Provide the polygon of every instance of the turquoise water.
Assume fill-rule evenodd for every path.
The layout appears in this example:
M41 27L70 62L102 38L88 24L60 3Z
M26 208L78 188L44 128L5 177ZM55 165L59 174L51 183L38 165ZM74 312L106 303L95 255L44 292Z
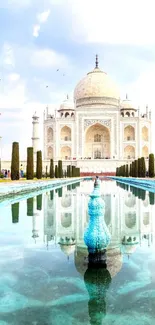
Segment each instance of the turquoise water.
M114 181L105 181L101 182L102 195L106 204L105 220L111 234L111 242L107 253L107 268L99 269L88 268L87 257L87 250L83 241L83 235L89 220L87 209L88 199L93 187L93 181L85 181L71 186L67 186L62 189L46 192L41 195L17 202L15 198L12 205L4 202L0 203L0 325L58 325L102 324L111 325L154 325L155 319L155 227L155 215L154 194L123 185L118 186Z

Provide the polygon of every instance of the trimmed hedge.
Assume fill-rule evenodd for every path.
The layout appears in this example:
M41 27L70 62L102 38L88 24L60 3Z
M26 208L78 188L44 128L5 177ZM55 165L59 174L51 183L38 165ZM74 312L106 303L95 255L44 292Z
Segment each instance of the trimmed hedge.
M19 180L19 143L17 142L13 142L12 147L12 152L11 167L11 180Z
M27 180L32 180L34 177L34 160L33 147L28 147L27 150L27 161L26 176Z
M37 151L37 160L36 173L36 177L37 179L41 179L42 177L42 152L41 151Z

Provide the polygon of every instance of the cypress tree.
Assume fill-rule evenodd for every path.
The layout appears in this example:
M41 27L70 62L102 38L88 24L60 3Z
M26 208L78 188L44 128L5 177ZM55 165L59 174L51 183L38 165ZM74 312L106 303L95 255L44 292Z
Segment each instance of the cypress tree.
M58 163L58 178L63 178L63 173L62 164L62 160L59 160Z
M34 198L32 197L33 198L28 198L27 201L27 216L33 216L34 212Z
M141 160L142 159L138 158L138 177L141 177Z
M42 177L42 152L41 151L37 151L37 164L36 168L37 166L36 171L36 177L37 179L41 179Z
M55 165L55 178L58 178L58 167L59 166Z
M26 172L27 180L32 180L34 177L34 158L33 151L33 147L28 147L27 150L27 168Z
M11 205L12 215L12 223L18 223L19 219L19 202L15 203Z
M149 177L152 178L154 177L154 154L150 153L152 154L149 154Z
M73 166L69 165L69 177L72 177L72 167Z
M42 209L42 194L41 194L37 196L37 210L41 211Z
M138 177L138 160L135 160L135 177Z
M50 178L54 178L54 164L53 159L50 159Z
M146 174L146 170L145 161L144 157L141 157L141 177L145 178Z
M129 173L130 177L132 177L132 164L130 164L130 168Z
M45 176L47 179L48 175L48 166L46 164L46 169Z
M15 142L13 142L12 147L12 152L11 167L11 180L19 180L19 143Z
M126 171L125 169L126 175L126 177L129 177L129 174L128 165L126 165Z

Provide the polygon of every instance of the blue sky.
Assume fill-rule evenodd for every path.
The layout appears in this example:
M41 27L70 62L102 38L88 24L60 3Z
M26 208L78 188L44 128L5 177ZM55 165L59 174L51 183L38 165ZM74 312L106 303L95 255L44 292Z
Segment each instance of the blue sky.
M97 52L99 56L100 67L110 75L119 86L122 100L128 92L128 97L134 101L136 106L140 106L143 112L147 103L152 110L152 116L155 121L154 107L155 73L155 39L154 0L141 1L125 0L50 0L0 0L0 109L1 113L0 120L0 136L2 136L2 159L10 159L11 153L11 143L19 140L21 157L26 157L26 147L31 145L31 135L32 131L31 118L36 109L42 121L43 111L48 104L51 109L57 109L68 93L72 97L76 83L89 71L94 67L94 57Z

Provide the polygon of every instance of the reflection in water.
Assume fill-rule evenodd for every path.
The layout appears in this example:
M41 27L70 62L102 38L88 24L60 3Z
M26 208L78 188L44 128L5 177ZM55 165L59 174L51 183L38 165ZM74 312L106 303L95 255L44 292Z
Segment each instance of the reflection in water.
M103 268L95 268L89 265L88 251L83 239L84 232L88 225L90 220L88 209L89 196L93 189L93 182L81 182L80 188L74 185L74 189L64 186L61 198L58 190L47 191L31 199L20 201L20 210L19 203L12 204L12 207L0 207L0 224L1 230L0 243L1 247L0 254L0 323L21 325L25 317L24 325L36 323L57 325L62 324L95 325L103 322L107 325L116 324L132 324L139 325L154 324L155 310L154 298L155 290L154 266L155 262L154 252L155 216L154 194L145 191L145 195L137 189L116 186L114 182L101 182L101 189L102 196L105 202L105 221L111 236L110 245L102 253Z
M41 194L37 196L37 210L41 211L42 209L42 194Z
M19 202L15 203L11 205L12 217L12 223L18 223L19 219Z
M111 276L105 265L105 269L103 266L102 268L88 267L84 275L84 281L89 295L88 310L89 315L90 319L90 324L93 325L102 325L102 321L106 314L106 293L108 289L111 282Z
M28 198L27 201L27 216L33 216L34 212L34 198L32 197L33 198Z

